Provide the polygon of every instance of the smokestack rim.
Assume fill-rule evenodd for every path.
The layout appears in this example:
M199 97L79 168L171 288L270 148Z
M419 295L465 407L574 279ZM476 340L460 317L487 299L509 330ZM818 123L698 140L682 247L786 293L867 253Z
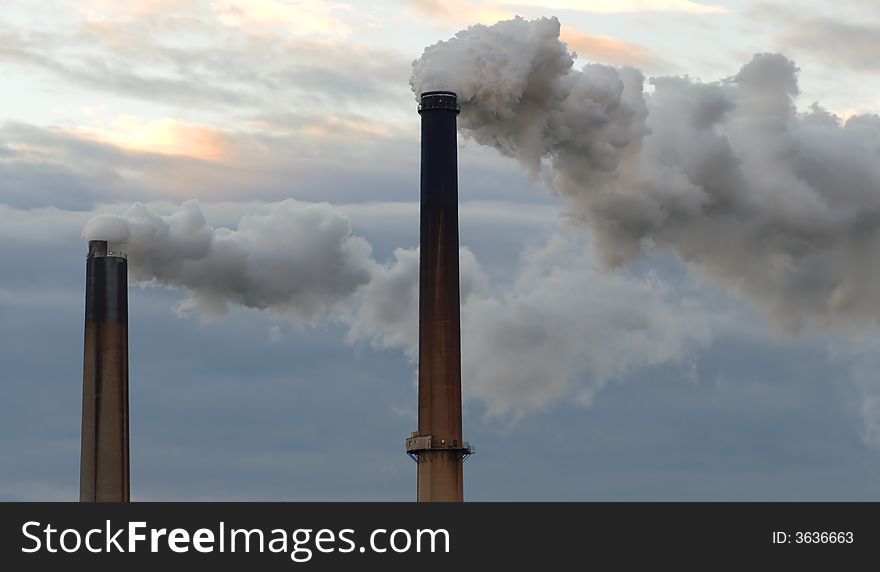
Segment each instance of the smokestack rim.
M110 242L107 240L88 240L88 253L87 258L111 257L127 259L127 254L123 251L111 248Z
M420 94L418 110L420 114L426 110L454 110L456 114L460 113L460 105L457 93L449 90L428 90Z

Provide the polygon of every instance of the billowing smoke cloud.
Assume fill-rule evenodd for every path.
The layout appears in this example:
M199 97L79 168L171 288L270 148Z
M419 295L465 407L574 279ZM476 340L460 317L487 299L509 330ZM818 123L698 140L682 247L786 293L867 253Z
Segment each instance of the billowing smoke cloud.
M369 242L353 234L348 219L329 205L286 201L273 206L267 214L243 216L236 229L214 228L207 223L197 201L188 201L170 215L160 216L143 205L135 205L120 216L100 215L87 224L83 238L109 240L114 247L127 251L132 280L183 289L191 295L179 308L180 313L195 312L203 316L223 315L229 303L274 311L298 323L316 325L323 320L347 324L351 343L366 342L381 348L400 348L415 361L418 348L418 249L398 249L387 264L374 260ZM495 291L472 251L461 249L461 275L464 390L469 397L484 400L490 412L523 414L571 394L585 402L610 379L644 366L683 361L694 347L709 342L709 329L700 309L653 278L639 278L623 272L604 273L592 259L582 237L559 235L543 247L526 254L514 282Z
M490 145L519 160L537 174L545 157L576 163L584 184L594 185L616 170L623 152L646 132L644 121L646 113L641 90L643 76L633 68L620 69L593 63L576 72L572 70L574 59L559 38L560 23L555 18L530 21L518 18L490 26L477 25L458 33L455 38L429 47L414 65L411 82L416 93L431 89L452 89L458 93L462 106L459 124L462 129L480 143Z
M349 221L327 204L306 204L290 201L279 203L266 215L249 215L242 218L236 230L209 227L197 201L189 201L170 216L161 217L142 204L133 205L122 216L102 215L88 222L83 235L86 240L105 239L127 251L132 280L187 289L192 296L178 307L180 313L198 312L208 316L226 314L228 302L259 309L273 309L307 323L313 323L340 311L359 287L369 282L377 267L371 256L371 246L365 239L352 235Z
M704 83L685 77L652 78L653 91L646 93L638 70L591 64L577 70L560 37L557 19L512 20L489 26L476 25L428 48L414 66L411 82L415 93L438 87L458 91L462 104L460 124L465 134L516 159L533 172L545 175L553 191L565 200L570 215L591 227L597 254L606 265L619 266L651 247L669 249L719 283L737 288L768 308L784 327L792 329L876 322L880 316L880 273L875 262L880 254L880 116L854 116L843 122L817 105L802 114L796 110L798 68L781 54L758 54L734 76L718 83Z
M472 297L464 304L462 329L463 347L463 374L470 383L464 387L468 394L485 400L494 414L512 408L518 414L547 407L559 399L572 396L581 404L589 405L597 391L610 380L644 368L686 360L695 348L711 342L710 318L701 306L679 292L675 292L656 277L637 278L624 272L606 273L593 258L587 245L577 238L557 235L545 247L526 253L521 271L512 284L496 297Z
M684 361L695 348L710 343L711 337L710 319L701 306L686 296L673 291L655 277L638 278L623 272L606 273L592 258L582 237L557 234L544 247L528 251L512 284L493 294L488 280L471 252L462 248L462 364L463 386L466 396L483 400L492 414L511 412L517 415L544 408L569 395L587 406L607 381L645 367ZM398 249L392 266L364 289L362 302L351 323L351 339L370 339L379 347L404 347L412 358L418 357L418 251Z

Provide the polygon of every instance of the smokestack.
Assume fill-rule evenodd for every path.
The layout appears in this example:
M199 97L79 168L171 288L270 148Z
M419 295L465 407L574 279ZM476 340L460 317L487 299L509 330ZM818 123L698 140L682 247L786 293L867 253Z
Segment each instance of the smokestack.
M128 347L127 264L126 255L109 250L107 240L90 240L86 267L86 285L80 487L80 502L128 502L130 498Z
M418 463L418 501L463 501L463 461L471 452L470 445L462 440L460 313L457 165L457 133L456 118L460 110L456 93L447 91L426 91L421 94L419 109L422 124L421 153L419 330L419 371L418 380L419 402L418 430L406 441L406 450Z

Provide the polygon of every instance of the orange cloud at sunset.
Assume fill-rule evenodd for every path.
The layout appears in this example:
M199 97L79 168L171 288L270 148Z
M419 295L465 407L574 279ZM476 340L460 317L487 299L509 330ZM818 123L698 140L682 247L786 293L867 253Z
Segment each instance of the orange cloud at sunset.
M644 46L605 36L590 35L569 27L563 27L560 35L562 41L566 43L570 51L574 51L582 59L617 65L630 65L651 70L670 66L667 63Z
M550 10L565 10L612 14L648 12L673 12L697 14L723 14L730 11L724 6L700 3L689 0L403 0L412 11L444 21L463 25L477 23L490 24L500 20L509 19L516 15L522 15L523 8Z
M208 21L215 20L227 26L245 29L255 33L277 31L299 36L340 39L352 35L352 21L361 24L371 19L360 13L355 4L343 3L330 3L319 0L214 0L208 1L190 0L79 0L72 4L72 8L85 17L91 25L103 22L133 21L159 16L189 17L194 21Z
M441 21L458 25L465 25L477 23L490 24L502 20L512 18L517 12L500 5L496 2L481 2L477 0L404 0L413 13L429 17Z
M336 38L344 38L352 35L352 26L340 16L352 16L357 14L353 5L321 2L310 0L289 1L277 0L224 0L213 3L211 7L217 17L226 25L249 28L280 29L301 36Z
M302 130L304 134L314 137L326 137L360 135L369 136L388 136L392 133L392 129L387 125L383 123L367 121L367 120L333 116L326 116L309 124Z
M157 14L172 9L180 10L185 7L193 7L198 4L197 0L127 0L123 2L116 0L79 0L72 3L71 7L80 13L84 14L90 18L101 19L108 17L114 19L139 17Z
M730 12L727 8L723 6L686 0L511 0L508 4L523 6L533 6L547 9L580 11L600 13L671 12L702 14L717 14Z
M114 120L108 128L86 134L125 149L168 155L177 155L206 160L217 160L228 154L232 143L226 135L218 131L202 125L182 122L167 117L154 121L146 121L130 116L123 116Z

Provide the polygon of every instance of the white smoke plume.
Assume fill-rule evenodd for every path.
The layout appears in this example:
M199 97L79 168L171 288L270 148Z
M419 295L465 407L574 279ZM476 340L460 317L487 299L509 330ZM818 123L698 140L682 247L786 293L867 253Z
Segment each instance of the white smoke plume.
M352 235L349 221L327 204L305 204L290 200L279 203L267 214L243 216L236 230L209 227L197 201L190 200L170 216L160 217L143 204L136 204L120 216L100 215L88 223L83 234L84 240L105 239L127 252L132 280L182 288L190 292L191 297L180 305L179 313L198 312L205 315L224 315L229 302L257 309L273 309L307 323L313 323L341 311L358 288L368 282L378 266L371 257L371 246L365 239Z
M780 54L759 54L724 82L704 83L685 77L660 77L649 80L654 90L647 94L640 71L592 64L577 70L560 36L556 18L530 21L519 18L489 26L477 25L431 47L414 64L411 83L416 94L427 89L451 89L458 92L462 106L460 125L466 135L520 161L528 170L545 175L573 218L591 227L598 256L608 266L618 266L639 256L646 247L667 248L720 284L737 288L768 309L786 329L874 323L880 318L880 272L874 263L880 255L880 116L860 115L843 121L814 104L806 113L796 111L798 67Z
M296 322L315 325L327 320L348 324L350 343L367 342L381 348L401 348L415 361L418 348L418 249L398 249L386 264L374 260L369 242L353 234L348 219L330 205L285 201L273 206L267 214L243 216L236 229L210 227L196 201L188 201L172 214L160 217L144 205L135 205L119 216L101 215L89 221L83 234L85 240L109 240L112 246L128 252L131 280L187 290L190 296L178 310L212 316L225 314L228 303L274 311ZM711 334L699 307L653 278L639 278L623 272L604 273L592 259L582 237L559 235L544 247L527 253L513 283L494 292L488 278L470 249L461 248L462 343L464 392L470 397L483 400L492 414L524 414L570 395L586 403L610 379L641 367L683 361L694 347L708 342Z

